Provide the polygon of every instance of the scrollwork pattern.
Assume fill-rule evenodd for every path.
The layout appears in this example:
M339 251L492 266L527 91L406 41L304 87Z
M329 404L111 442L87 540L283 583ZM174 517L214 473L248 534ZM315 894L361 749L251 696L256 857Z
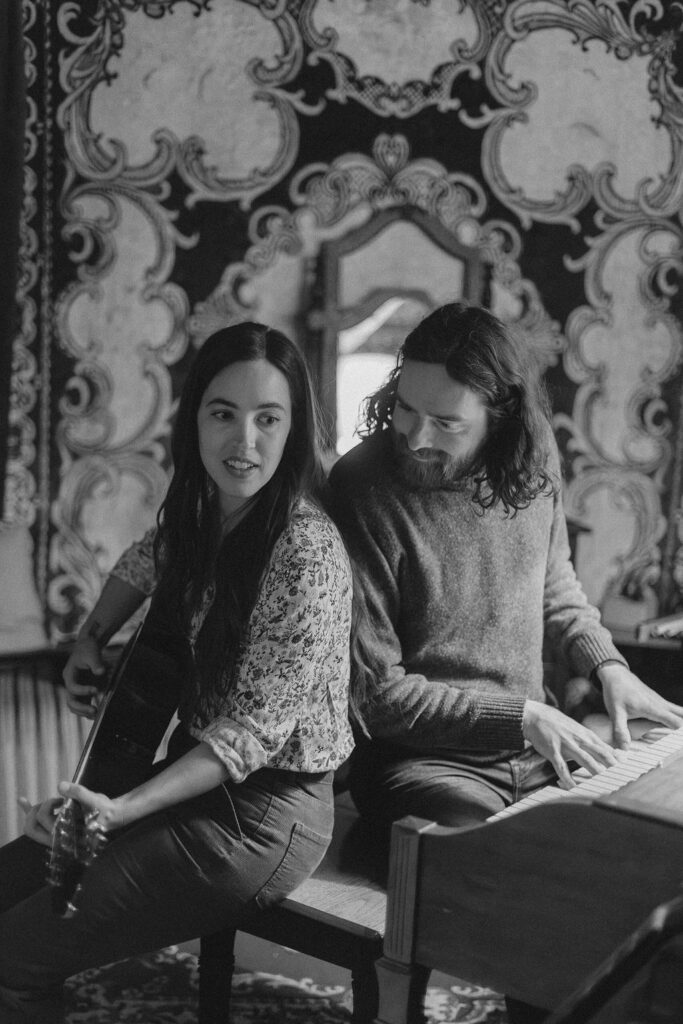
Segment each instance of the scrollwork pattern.
M372 157L359 153L345 154L329 164L318 163L302 167L291 179L290 197L294 211L270 207L257 211L251 218L249 232L252 243L243 261L228 268L217 290L195 309L190 325L196 344L218 324L243 318L258 305L258 276L273 265L281 254L307 254L305 221L315 219L318 242L332 229L360 211L370 213L405 205L416 206L437 220L465 244L479 247L498 289L508 295L507 308L511 305L517 310L517 324L534 347L542 367L555 363L564 343L559 329L544 309L538 289L522 275L517 259L522 248L519 234L511 224L501 221L481 222L488 206L483 188L473 177L459 172L449 172L434 159L410 160L410 144L405 136L380 133L373 146ZM251 300L244 298L246 290L253 296Z
M53 639L58 642L70 638L82 618L94 605L101 590L103 578L113 565L121 550L100 536L93 535L86 525L85 519L94 495L124 513L126 506L125 493L135 490L138 505L147 516L147 526L151 524L169 480L164 468L144 451L129 450L102 454L92 453L75 461L63 482L59 501L54 507L53 518L60 544L54 550L56 572L51 578L48 593L48 602L52 615L51 630ZM144 532L142 519L137 522L139 536ZM124 543L135 538L124 538Z
M39 247L37 198L38 180L32 163L39 149L40 117L33 91L37 77L37 48L30 34L37 22L36 0L25 0L23 7L26 44L24 50L26 81L28 89L25 128L25 161L23 198L20 222L19 272L16 301L20 316L20 328L12 344L13 353L8 424L8 454L5 478L3 521L33 527L39 516L46 511L42 484L37 478L37 430L33 415L40 400L38 392L38 309L34 296L38 278L38 255Z
M326 93L329 100L344 104L351 100L360 103L378 116L408 118L433 105L441 112L460 110L462 102L454 93L457 81L462 75L477 79L480 75L479 63L490 42L491 17L483 4L469 4L464 0L456 0L456 4L448 12L450 17L456 16L467 10L476 22L476 39L471 46L463 38L455 38L449 46L451 59L432 69L429 78L411 80L407 82L387 81L373 74L360 75L354 61L353 42L350 52L343 52L338 32L331 26L317 27L315 21L320 5L318 0L304 0L300 16L300 22L304 39L312 49L308 58L311 65L324 62L333 70L336 85ZM441 35L447 30L445 18L440 22L434 17L435 28ZM360 16L358 11L350 17Z
M215 327L233 320L261 316L297 333L313 261L323 243L385 210L414 205L463 242L477 247L489 270L492 306L524 331L544 367L556 367L571 406L555 422L566 450L568 510L579 515L591 506L595 539L613 537L605 508L612 501L629 535L610 564L585 569L597 601L607 584L611 591L679 605L683 596L683 553L677 415L669 406L682 373L683 334L673 309L683 265L683 98L676 62L681 32L669 29L681 4L650 0L457 0L433 61L426 46L403 78L383 51L373 61L347 31L349 12L316 0L96 0L59 0L46 25L60 37L54 50L60 82L49 79L56 64L46 64L43 96L62 98L52 118L29 96L19 304L23 324L14 346L5 516L32 526L37 540L36 575L58 638L65 637L96 594L119 534L95 530L101 499L130 501L138 517L151 517L165 485L166 438L174 404L170 368ZM95 112L108 82L117 89L132 27L150 23L169 39L191 39L194 25L207 32L234 16L248 31L234 71L251 106L227 125L236 132L255 112L267 126L268 145L238 160L229 145L215 158L223 121L195 119L150 118L147 142L98 124ZM582 144L562 149L563 97L548 105L556 52L612 87L626 67L640 119L659 148L643 170L619 144L627 133L584 118ZM579 298L565 304L557 283L529 276L536 236L567 251L563 270ZM192 247L210 263L211 285L189 296L174 275L183 252ZM202 249L207 204L239 232L228 256ZM316 137L316 118L328 129L337 107L347 120L356 110L361 131L338 147ZM432 39L439 0L395 0L400 14L423 19L424 38ZM55 296L51 239L60 232L71 253L72 273ZM560 143L551 169L526 141L546 124L538 112L545 100L548 129ZM135 363L145 400L125 406L120 353ZM35 76L39 59L31 40L38 0L23 0L27 19L26 73ZM60 197L55 195L53 135L62 131L67 170ZM440 159L412 155L426 150L424 128L442 130ZM60 362L61 394L51 395L52 360ZM117 319L125 302L130 332L123 342ZM117 276L131 258L136 265L128 280ZM48 461L57 454L59 493ZM667 500L670 505L666 543L661 530ZM465 139L468 174L457 149ZM106 311L108 344L100 326Z
M535 220L568 224L574 232L579 230L578 213L594 198L605 213L617 217L641 211L663 216L674 212L680 205L683 176L681 117L682 93L675 83L676 68L673 59L673 37L668 31L657 35L648 31L647 25L662 18L665 10L659 0L638 0L625 15L620 0L552 0L541 3L536 0L515 0L506 8L502 30L492 42L485 61L487 86L501 107L467 119L469 124L488 127L483 146L482 166L493 190L509 209L514 209L527 229ZM670 141L670 163L658 182L646 177L638 183L633 196L623 196L613 187L617 169L613 162L603 160L591 167L575 161L566 167L566 189L555 193L551 199L540 199L511 184L506 174L503 147L509 132L517 126L528 125L530 114L539 94L539 85L530 79L514 85L507 65L514 48L532 35L551 30L566 34L585 51L592 42L601 42L615 60L625 61L637 55L648 60L648 80L643 82L643 94L659 107L657 122L667 128Z
M145 506L139 514L152 521L166 485L164 438L169 432L174 403L168 367L179 360L187 347L188 302L183 290L168 280L177 246L191 247L197 239L184 237L174 227L171 215L160 205L161 187L156 196L122 183L75 184L69 180L62 203L67 238L76 234L81 241L76 257L77 277L61 294L55 315L62 346L75 360L71 379L67 381L59 405L60 420L55 430L55 443L61 462L61 489L52 509L56 530L51 547L52 578L48 598L60 640L73 630L76 618L101 585L102 559L97 550L101 540L85 536L83 509L110 499L123 488ZM145 395L132 416L127 411L125 365L136 361L135 387ZM137 222L137 233L144 232L140 250L123 257L119 248L131 218ZM75 608L66 609L64 594L77 595ZM124 321L120 322L120 293L127 295ZM140 276L125 266L132 259L140 264ZM104 558L106 571L119 550Z
M255 3L250 0L241 0L245 7L253 7L255 17L264 17L274 28L282 48L268 61L259 55L245 58L244 73L253 84L252 103L264 104L274 113L278 127L276 150L268 166L255 167L246 175L234 175L220 171L207 157L209 141L195 134L181 139L166 125L155 127L151 135L155 147L153 155L143 164L132 164L125 143L115 138L104 139L92 126L91 107L94 90L115 80L114 59L123 53L126 33L126 14L145 13L148 17L162 18L179 0L158 1L128 0L124 3L105 0L92 17L92 30L84 37L73 28L78 14L78 5L69 0L59 8L59 25L61 34L70 47L60 55L60 77L65 96L58 112L58 122L63 131L73 169L82 176L105 183L122 179L141 188L150 188L176 170L188 187L187 205L191 206L200 201L226 201L237 198L246 208L258 196L283 178L291 168L298 150L299 130L296 112L313 116L321 110L321 104L308 105L300 93L286 91L284 87L296 74L302 62L302 41L296 20L285 4ZM215 12L208 0L194 2L195 16L210 17Z
M666 520L661 511L661 501L655 482L636 471L620 469L607 463L597 464L591 460L569 484L566 493L566 510L584 521L587 517L587 507L592 497L599 497L601 493L609 496L609 501L621 510L631 521L631 535L628 549L614 552L609 564L605 566L606 578L604 585L606 593L626 596L653 613L658 603L654 589L661 572L661 553L659 545L666 531ZM558 417L558 426L562 425L563 417Z
M568 452L575 482L574 494L582 490L581 478L593 480L598 469L614 489L623 490L622 501L630 502L634 526L631 550L622 560L613 585L627 593L642 589L640 574L643 565L652 565L649 584L659 575L659 558L654 557L652 535L645 517L661 519L661 500L672 455L672 426L662 394L663 384L677 373L683 359L683 329L669 308L672 274L681 275L683 254L683 234L668 220L655 222L642 216L605 226L605 233L591 240L586 255L580 260L566 262L571 269L584 271L588 305L573 310L566 327L568 344L564 359L565 373L579 384L571 420L562 422L569 438ZM630 291L634 322L626 323L618 311L626 304L615 290L620 286ZM637 279L620 283L624 265L640 267ZM620 351L627 343L633 351L629 360ZM630 481L626 490L616 483L621 475ZM610 430L605 430L605 417L609 417ZM626 377L624 366L631 367Z

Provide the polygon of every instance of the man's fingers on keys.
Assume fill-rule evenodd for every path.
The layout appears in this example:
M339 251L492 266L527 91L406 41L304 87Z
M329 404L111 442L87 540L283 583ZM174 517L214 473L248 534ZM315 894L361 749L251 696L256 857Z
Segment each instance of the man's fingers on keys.
M570 770L567 763L563 757L558 754L552 761L554 767L558 777L560 787L568 790L574 788L576 784L572 778Z
M604 771L608 765L594 757L585 750L580 753L577 753L574 758L580 766L592 775L596 775ZM609 765L616 763L616 759L610 759Z

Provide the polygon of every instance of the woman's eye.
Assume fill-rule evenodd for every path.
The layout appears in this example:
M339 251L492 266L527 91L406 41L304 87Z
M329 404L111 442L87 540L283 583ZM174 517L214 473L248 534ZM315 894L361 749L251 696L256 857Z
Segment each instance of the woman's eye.
M261 423L267 426L271 426L279 422L278 417L270 414L266 414L260 418Z
M459 433L462 429L462 424L451 421L437 421L440 428L445 431L451 433Z

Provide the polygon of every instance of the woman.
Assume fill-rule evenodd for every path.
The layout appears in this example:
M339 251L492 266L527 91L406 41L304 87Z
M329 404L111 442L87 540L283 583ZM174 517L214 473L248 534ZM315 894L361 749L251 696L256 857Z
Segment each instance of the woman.
M329 842L333 823L332 774L353 749L347 710L352 583L348 560L336 529L314 499L321 475L311 386L301 354L283 334L258 324L246 323L219 330L199 350L183 389L172 436L174 474L158 518L158 528L122 555L80 634L64 673L71 709L92 716L95 688L81 672L102 673L101 648L152 591L151 614L185 636L194 658L179 700L179 725L170 740L168 758L152 778L115 799L68 782L59 784L61 796L79 801L91 825L110 839L85 874L77 914L65 919L51 910L43 846L49 844L59 797L27 809L25 835L0 851L0 1015L2 1022L60 1021L62 980L84 969L206 934L286 895L317 867Z

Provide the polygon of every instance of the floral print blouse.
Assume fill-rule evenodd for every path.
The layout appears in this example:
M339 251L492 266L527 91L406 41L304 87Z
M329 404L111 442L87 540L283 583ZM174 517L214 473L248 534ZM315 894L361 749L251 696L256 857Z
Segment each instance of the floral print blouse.
M262 766L305 772L319 772L338 767L350 755L353 745L348 713L352 585L350 564L342 540L333 523L317 506L302 498L287 527L276 541L261 591L252 612L231 685L226 682L223 706L216 712L199 701L190 721L183 723L193 737L208 744L237 783ZM149 595L153 592L156 580L153 556L154 529L149 531L141 541L127 548L114 567L111 574ZM191 626L190 644L194 644L212 600L211 591Z

